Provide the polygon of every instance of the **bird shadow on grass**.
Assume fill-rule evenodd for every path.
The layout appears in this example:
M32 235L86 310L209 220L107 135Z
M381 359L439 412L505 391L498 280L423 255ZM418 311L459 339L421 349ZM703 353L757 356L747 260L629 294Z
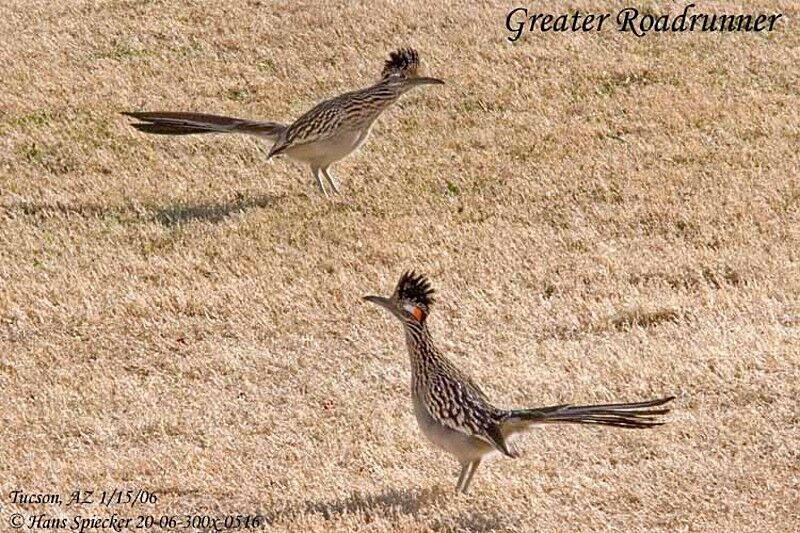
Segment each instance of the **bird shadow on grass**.
M300 516L321 516L326 520L334 520L338 517L357 513L364 516L375 515L416 515L425 505L437 502L444 497L444 493L436 490L411 491L407 490L390 489L378 494L364 494L354 493L345 498L308 500L303 503L294 504L285 508L269 510L262 513L267 524L271 525L280 522L289 521Z
M122 207L106 206L91 203L83 204L71 204L63 202L33 202L21 201L23 202L4 203L0 204L0 208L9 212L19 212L25 215L44 219L52 217L56 215L77 217L82 218L99 218L120 217L124 215L127 209Z
M274 206L281 196L267 195L260 195L249 197L238 193L234 199L216 202L190 203L169 206L143 205L103 205L96 203L36 202L20 202L0 204L0 208L10 212L15 211L31 216L44 219L54 216L61 216L94 219L124 221L155 221L167 227L174 227L193 221L201 221L219 223L232 215L256 208L266 208Z
M155 219L163 225L170 227L193 221L202 221L214 223L218 223L235 214L247 211L254 208L265 208L273 206L280 197L269 195L261 195L250 197L238 194L235 199L221 202L211 202L191 204L183 204L157 209Z
M428 506L434 506L457 496L452 492L437 488L414 491L403 489L389 489L377 494L364 494L354 493L346 498L308 500L304 503L292 504L284 508L267 510L261 513L265 523L270 526L293 521L298 518L318 516L327 521L334 521L345 516L359 515L368 522L375 518L397 518L401 516L411 516L417 518L421 511ZM495 531L505 529L505 523L500 515L471 512L448 518L438 517L433 520L434 529L450 530Z

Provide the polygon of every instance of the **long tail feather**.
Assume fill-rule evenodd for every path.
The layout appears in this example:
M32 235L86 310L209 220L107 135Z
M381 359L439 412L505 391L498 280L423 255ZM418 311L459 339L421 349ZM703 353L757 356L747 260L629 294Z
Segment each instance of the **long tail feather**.
M156 134L181 135L208 133L240 133L275 139L286 129L286 125L274 122L255 121L225 116L187 112L123 112L124 115L130 116L142 122L130 124L141 132Z
M629 428L648 428L664 424L658 417L669 412L669 408L657 408L675 399L671 396L664 398L642 402L576 406L566 405L509 411L504 420L504 424L524 427L535 424L546 423L568 423L602 425Z

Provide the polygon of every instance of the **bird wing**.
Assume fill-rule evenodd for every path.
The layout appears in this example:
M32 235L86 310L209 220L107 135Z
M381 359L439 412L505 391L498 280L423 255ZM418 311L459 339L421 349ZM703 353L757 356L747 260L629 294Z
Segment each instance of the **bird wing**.
M457 371L460 375L454 379L451 375L454 369L447 372L435 372L431 377L431 383L428 389L428 398L429 414L445 427L484 441L505 455L514 456L506 443L499 422L499 416L503 413L490 404L487 397L473 380Z
M288 128L285 136L279 139L268 153L270 157L281 154L290 147L319 141L332 136L341 126L347 114L346 109L342 102L342 95L320 103L294 121Z

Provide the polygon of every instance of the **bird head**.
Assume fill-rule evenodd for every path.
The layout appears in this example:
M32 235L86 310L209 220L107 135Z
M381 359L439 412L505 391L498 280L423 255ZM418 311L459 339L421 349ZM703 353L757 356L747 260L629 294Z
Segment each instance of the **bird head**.
M391 297L371 296L365 296L364 300L371 302L386 309L405 324L424 324L434 301L433 295L434 291L426 277L422 274L418 275L413 271L408 271L402 275Z
M420 74L420 61L418 52L411 48L404 48L390 53L389 59L385 61L384 68L382 74L382 80L390 84L395 84L407 90L420 85L440 85L445 83L437 78L422 76Z

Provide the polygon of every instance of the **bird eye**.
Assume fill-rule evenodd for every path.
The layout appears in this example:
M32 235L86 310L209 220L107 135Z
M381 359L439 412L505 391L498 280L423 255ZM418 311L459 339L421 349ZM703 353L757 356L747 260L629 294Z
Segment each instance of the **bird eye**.
M405 310L410 313L414 319L421 322L424 316L424 312L420 307L409 304L404 305Z

